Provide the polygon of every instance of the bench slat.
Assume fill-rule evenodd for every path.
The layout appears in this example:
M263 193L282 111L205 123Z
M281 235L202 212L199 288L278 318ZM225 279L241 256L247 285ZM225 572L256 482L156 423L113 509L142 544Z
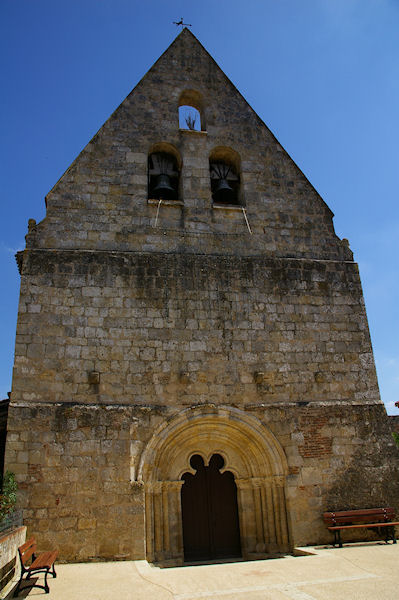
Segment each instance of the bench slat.
M53 564L57 557L58 551L49 552L45 552L39 555L28 568L29 572L40 568L50 568Z
M356 528L380 527L386 527L399 525L399 522L388 522L384 523L369 523L350 525L329 526L328 529L331 530L349 529Z
M28 540L18 548L23 554L30 546L36 545L35 539L33 538L31 538Z
M366 516L375 515L379 515L383 516L388 515L394 515L395 511L392 507L387 509L369 509L346 511L328 511L322 514L324 517L335 516L333 517L341 518L350 517L360 515Z
M395 509L391 507L385 507L387 508L356 509L345 511L327 511L323 514L333 514L343 516L347 515L363 513L363 514L380 513L394 513Z
M33 554L35 554L36 550L36 542L34 538L30 538L30 539L18 548L18 550L20 557L21 561L25 566L28 561L29 561Z
M375 518L375 515L373 515L369 518L363 517L337 518L325 519L325 523L330 524L338 525L339 524L345 525L346 524L352 524L366 522L379 522L382 524L389 522L391 522L391 519L383 519Z
M35 547L34 547L27 550L22 554L20 551L21 562L22 561L24 565L26 564L35 552Z
M395 517L395 510L390 507L386 508L366 509L347 511L332 511L323 513L323 518L325 523L331 525L358 523L370 521L379 521L384 522L393 521Z

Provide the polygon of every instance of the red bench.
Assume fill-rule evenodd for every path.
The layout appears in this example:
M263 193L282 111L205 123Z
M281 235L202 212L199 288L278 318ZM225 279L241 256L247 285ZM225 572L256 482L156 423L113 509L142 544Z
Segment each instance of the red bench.
M343 530L365 528L376 531L379 536L384 539L387 544L390 539L396 545L395 528L399 523L395 521L395 509L388 507L386 508L376 508L356 510L325 512L323 516L324 521L328 529L334 533L334 541L332 545L342 547L341 532Z
M48 552L44 552L36 556L36 542L33 537L18 548L21 566L21 572L20 579L14 593L14 597L18 596L20 590L24 575L27 574L25 581L29 580L33 574L44 573L44 585L36 583L31 583L27 586L25 585L23 589L27 587L37 587L45 590L46 593L49 593L49 587L47 582L47 578L50 573L55 579L56 575L54 564L58 554L58 550Z

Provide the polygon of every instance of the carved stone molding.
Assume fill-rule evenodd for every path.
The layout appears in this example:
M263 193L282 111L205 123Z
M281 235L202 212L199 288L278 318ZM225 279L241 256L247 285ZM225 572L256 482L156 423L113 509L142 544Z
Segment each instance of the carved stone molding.
M225 462L223 469L233 473L236 482L242 552L245 558L289 549L289 543L284 488L287 463L283 450L274 435L255 418L242 411L231 407L206 405L187 410L160 426L142 453L138 471L138 477L144 481L146 494L146 543L148 560L184 562L182 526L181 501L182 474L194 471L190 466L190 457L200 453L206 465L213 454L220 454Z

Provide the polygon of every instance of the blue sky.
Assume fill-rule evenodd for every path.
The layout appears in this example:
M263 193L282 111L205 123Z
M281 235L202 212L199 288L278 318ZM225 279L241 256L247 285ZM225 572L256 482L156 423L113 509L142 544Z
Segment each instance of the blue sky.
M195 34L293 158L336 215L334 221L338 236L348 238L360 269L382 397L390 413L399 414L393 403L399 399L399 278L398 274L399 206L399 0L151 0L0 0L0 58L2 78L1 111L1 201L0 266L1 296L0 397L10 391L19 286L19 278L13 254L23 246L29 218L41 219L45 216L44 197L89 140L181 30L171 23L183 16Z

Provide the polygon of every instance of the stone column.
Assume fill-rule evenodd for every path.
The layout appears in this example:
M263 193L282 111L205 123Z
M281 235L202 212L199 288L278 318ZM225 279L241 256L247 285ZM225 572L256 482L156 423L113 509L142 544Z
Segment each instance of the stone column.
M168 491L167 482L163 482L162 487L162 503L163 525L163 550L165 557L170 555L170 535L169 512L169 497Z
M151 563L154 559L154 532L153 509L153 497L152 488L151 484L146 484L145 489L145 520L146 542L146 559Z
M183 543L181 509L181 496L180 492L183 481L157 481L146 485L145 491L146 539L146 556L148 561L173 561L177 563L182 563L184 558L183 549Z
M162 482L155 482L153 485L153 491L154 533L154 557L156 561L162 560L164 558L163 545L163 538L164 528L162 504Z
M237 479L239 514L242 550L244 558L270 553L283 552L289 550L289 540L284 490L285 478L280 476L256 477L245 479Z
M278 507L278 517L279 527L278 529L279 533L277 541L281 551L288 551L290 548L289 534L287 517L285 493L285 478L282 476L275 476L273 479L273 487L276 506Z
M275 513L273 509L274 504L273 501L273 489L272 482L270 479L266 482L265 489L265 508L264 506L265 514L265 518L268 524L268 538L266 543L268 553L275 552L277 547L277 541L276 526Z
M266 540L264 524L266 517L262 503L262 489L264 486L264 481L260 478L252 478L251 482L252 486L252 490L254 501L255 516L256 528L256 541L255 552L261 554L265 553L266 549Z
M234 479L237 487L237 496L239 519L242 557L247 560L250 554L256 546L256 526L252 517L254 511L253 506L252 487L250 479Z
M165 493L168 499L168 512L167 523L165 519L165 526L168 530L168 534L167 537L169 545L167 554L165 558L178 564L183 564L184 560L183 535L182 524L181 497L181 488L184 482L181 480L176 481L167 481L163 483Z

